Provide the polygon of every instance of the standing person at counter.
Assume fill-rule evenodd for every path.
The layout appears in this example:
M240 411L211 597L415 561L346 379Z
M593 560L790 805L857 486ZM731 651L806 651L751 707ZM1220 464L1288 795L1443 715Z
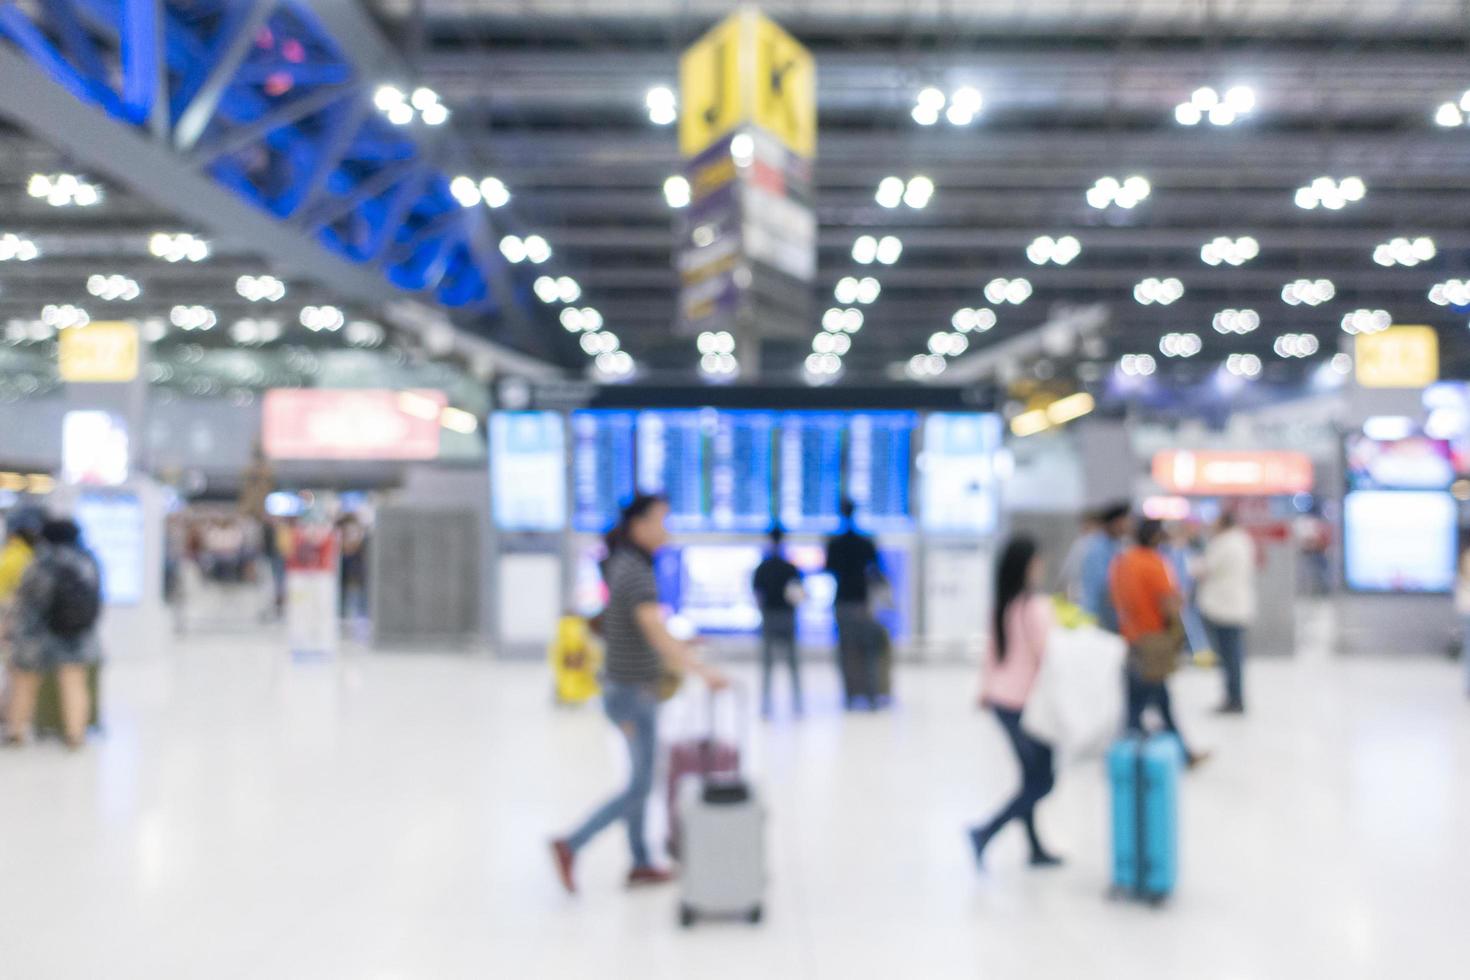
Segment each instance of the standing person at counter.
M694 648L670 635L659 600L653 564L655 553L670 541L666 525L670 505L660 496L639 495L623 511L618 525L606 536L607 556L601 568L610 595L601 618L605 650L603 695L605 713L627 740L632 770L627 787L611 798L570 835L552 842L552 853L559 879L569 893L576 893L574 865L576 854L606 827L619 820L625 821L633 861L626 881L630 887L665 883L672 879L671 873L654 865L648 851L644 830L645 809L653 785L660 681L667 674L698 674L711 688L723 688L728 682L723 673L700 662Z
M1143 714L1151 704L1157 709L1165 730L1177 738L1191 770L1207 760L1209 754L1192 752L1175 720L1166 675L1155 678L1147 677L1142 667L1145 643L1165 645L1164 638L1177 633L1178 642L1173 652L1175 665L1183 644L1183 630L1178 622L1183 600L1166 561L1159 550L1165 538L1164 525L1156 520L1144 520L1137 528L1135 546L1125 551L1112 563L1111 590L1122 633L1130 648L1130 662L1127 671L1127 715L1129 732L1143 732Z
M1094 536L1082 559L1080 574L1081 595L1080 604L1097 622L1101 628L1113 632L1119 631L1119 619L1114 604L1110 577L1113 564L1123 549L1123 544L1130 527L1130 506L1126 503L1117 503L1103 509L1099 514L1100 532Z
M849 498L840 503L841 526L839 533L828 539L826 550L826 571L833 576L835 583L834 613L837 625L839 645L839 667L843 680L846 707L851 710L861 696L871 709L876 709L879 690L879 659L883 652L878 632L881 628L872 614L870 603L872 584L883 581L881 562L874 540L857 529L856 518L857 505Z
M1223 714L1243 714L1245 710L1243 688L1244 644L1246 631L1256 615L1256 563L1255 546L1248 532L1241 528L1233 511L1224 509L1197 569L1198 586L1197 601L1214 649L1221 662L1225 686L1225 698L1217 712Z
M785 557L782 547L785 531L777 524L769 533L770 547L765 557L755 570L752 585L762 615L762 713L769 718L772 713L772 676L777 655L781 656L789 665L794 712L799 716L803 711L797 641L797 607L804 598L801 571Z

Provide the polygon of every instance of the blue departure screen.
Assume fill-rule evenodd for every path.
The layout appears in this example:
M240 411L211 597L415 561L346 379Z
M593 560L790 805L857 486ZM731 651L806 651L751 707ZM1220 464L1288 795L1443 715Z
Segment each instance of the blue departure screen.
M842 493L841 473L843 436L848 416L840 413L788 413L781 417L780 454L781 467L780 512L782 524L791 529L812 530L831 530L839 523L838 509Z
M915 415L907 412L853 413L848 426L847 466L848 480L845 493L859 505L860 513L875 527L907 526L909 519L909 481L911 436L916 423Z
M573 523L576 530L597 533L605 531L616 522L620 506L632 497L634 490L634 438L635 416L632 412L599 411L579 411L572 414L573 446Z
M771 412L720 412L716 418L711 447L710 519L714 528L757 531L766 529L772 521L772 449L777 417Z
M705 433L706 424L714 425L714 412L694 411L648 411L639 413L637 423L637 484L641 492L663 494L670 504L670 526L681 529L697 529L705 524L706 507L704 487Z

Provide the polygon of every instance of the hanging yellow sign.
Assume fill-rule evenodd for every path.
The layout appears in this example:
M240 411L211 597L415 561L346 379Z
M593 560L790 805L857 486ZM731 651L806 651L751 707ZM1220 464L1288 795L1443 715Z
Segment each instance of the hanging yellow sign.
M1356 376L1358 384L1366 388L1421 388L1439 379L1438 333L1430 326L1396 326L1376 334L1361 334L1356 339Z
M139 340L137 328L128 322L95 322L84 326L67 328L60 332L58 343L58 369L61 380L68 382L90 382L113 383L130 381L137 377L139 366Z
M685 157L694 157L743 124L752 123L772 134L790 150L804 157L814 156L816 144L815 64L810 52L772 20L754 9L744 9L729 16L686 50L680 61L681 112L679 126L680 148Z

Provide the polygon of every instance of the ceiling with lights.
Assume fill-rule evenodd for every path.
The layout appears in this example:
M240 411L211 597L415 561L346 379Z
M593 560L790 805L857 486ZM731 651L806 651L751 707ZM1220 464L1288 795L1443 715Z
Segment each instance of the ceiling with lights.
M952 5L888 0L862 5L785 1L763 5L816 54L820 128L815 184L820 248L810 335L771 343L762 358L765 379L849 383L901 379L944 382L952 365L1041 327L1069 308L1104 306L1108 325L1089 345L1049 358L1048 373L1197 376L1224 367L1242 377L1293 378L1327 363L1348 338L1395 323L1429 323L1442 331L1448 370L1470 370L1466 331L1470 246L1470 72L1464 57L1470 25L1459 5L1436 2L1225 2L1206 5L1155 0L1075 0L994 4L957 18ZM674 220L690 200L675 141L677 55L729 5L643 0L589 15L588 4L546 0L374 0L368 5L411 67L410 75L379 80L372 104L392 126L453 132L450 194L462 209L484 209L502 270L530 320L530 335L455 310L457 323L577 372L605 378L725 378L735 373L731 338L675 336ZM170 216L169 211L75 165L35 136L0 131L0 338L15 347L83 320L132 315L169 342L237 347L394 346L377 311Z

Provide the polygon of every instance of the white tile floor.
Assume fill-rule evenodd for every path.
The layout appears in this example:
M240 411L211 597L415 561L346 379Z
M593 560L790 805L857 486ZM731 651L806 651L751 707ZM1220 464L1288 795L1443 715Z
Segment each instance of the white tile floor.
M1182 889L1160 912L1106 901L1105 791L1096 768L1067 771L1041 820L1068 867L1041 875L1025 870L1019 830L998 841L988 878L973 871L961 829L1000 802L1016 777L997 725L972 709L973 676L958 667L913 668L900 674L902 707L883 717L835 714L831 671L812 668L813 717L762 727L752 758L771 808L771 889L763 927L712 924L684 934L674 924L674 892L624 894L625 842L615 829L585 852L580 899L558 893L543 841L578 818L620 778L621 748L597 712L551 709L542 668L439 655L350 654L331 664L293 664L264 639L193 639L172 654L120 660L107 675L109 735L75 758L50 745L0 756L0 977L33 980L164 978L231 980L451 980L492 977L739 978L1069 978L1237 980L1464 977L1470 881L1470 712L1456 667L1438 658L1329 661L1317 654L1254 666L1252 717L1224 722L1206 716L1217 694L1213 676L1191 673L1176 685L1192 735L1219 755L1186 785Z

